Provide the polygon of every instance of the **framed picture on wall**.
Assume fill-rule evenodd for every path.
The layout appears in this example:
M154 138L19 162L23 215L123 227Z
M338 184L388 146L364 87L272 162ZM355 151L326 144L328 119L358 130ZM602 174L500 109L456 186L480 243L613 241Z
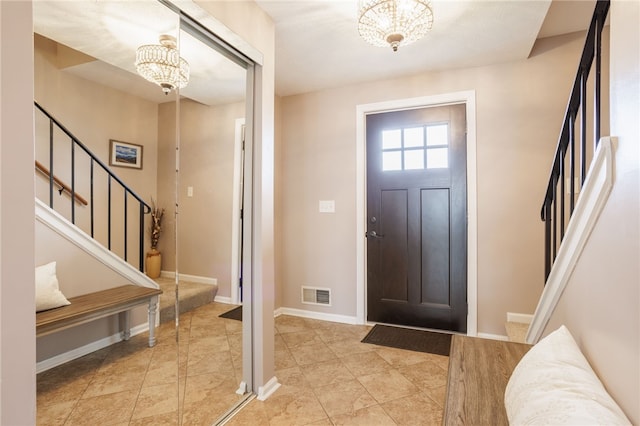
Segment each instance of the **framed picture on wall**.
M109 164L112 166L125 167L129 168L142 169L143 163L143 146L114 140L110 140L110 159Z

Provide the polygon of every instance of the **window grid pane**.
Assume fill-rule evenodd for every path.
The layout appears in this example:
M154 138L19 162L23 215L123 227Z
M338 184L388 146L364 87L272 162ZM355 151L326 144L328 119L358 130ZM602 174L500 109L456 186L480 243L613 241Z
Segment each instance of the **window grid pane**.
M448 123L433 125L386 130L382 131L382 171L419 170L428 169L449 168L448 131Z
M411 128L403 128L404 140L404 148L423 147L424 145L424 127L415 127Z
M396 149L401 148L401 129L394 129L392 130L386 130L382 131L382 150L392 149Z
M440 124L438 125L432 125L426 127L427 141L427 146L444 146L448 145L448 124Z

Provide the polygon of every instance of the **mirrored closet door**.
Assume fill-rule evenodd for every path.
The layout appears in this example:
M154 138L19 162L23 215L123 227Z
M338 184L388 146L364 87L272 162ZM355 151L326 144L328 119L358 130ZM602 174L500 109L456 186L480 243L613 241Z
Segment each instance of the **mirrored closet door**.
M168 424L214 423L247 396L242 392L251 381L251 371L243 370L243 357L251 357L250 338L242 328L251 309L244 309L244 318L234 308L242 303L242 282L250 264L251 225L241 211L252 203L250 193L243 190L244 175L251 176L245 161L251 152L243 150L244 124L250 110L251 62L233 53L206 28L188 18L169 2L127 1L34 1L34 53L36 161L72 189L73 195L49 184L53 181L40 170L35 172L36 195L44 207L56 211L68 229L42 218L36 221L36 264L55 263L59 289L69 298L125 285L160 288L155 344L150 348L147 305L134 306L129 317L130 338L123 340L124 315L113 315L37 338L37 394L38 424L164 423ZM136 51L146 45L173 49L188 67L188 75L167 84L145 80L136 66ZM68 236L79 228L88 244ZM103 249L86 250L92 244Z

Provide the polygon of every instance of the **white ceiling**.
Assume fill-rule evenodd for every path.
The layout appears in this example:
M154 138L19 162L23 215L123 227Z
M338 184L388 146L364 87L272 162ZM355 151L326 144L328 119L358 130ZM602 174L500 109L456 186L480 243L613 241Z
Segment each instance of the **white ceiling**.
M148 82L137 74L134 66L136 47L145 44L158 44L158 35L169 34L179 38L180 54L189 63L191 71L189 85L180 91L180 95L207 105L223 104L243 100L246 87L246 71L214 50L183 31L178 32L178 19L176 14L155 0L131 1L108 0L56 1L34 1L34 32L99 60L81 63L66 67L65 71L141 97L159 103L175 100L172 96L165 95L157 85Z
M357 0L256 0L257 4L274 19L276 30L276 94L284 96L367 81L414 74L426 71L478 66L527 58L537 38L546 37L582 30L588 27L595 0L510 0L496 1L474 0L432 0L434 19L433 29L422 40L393 52L390 48L372 47L359 37L356 24ZM158 87L137 76L134 69L135 49L142 44L156 44L158 34L176 34L177 18L173 13L155 1L84 0L80 1L39 1L34 3L34 27L36 32L100 60L72 66L67 71L138 95L156 102L171 100L164 96ZM243 97L245 86L245 71L193 38L181 33L181 54L191 65L192 78L187 88L181 90L181 95L209 105L235 101Z
M527 58L543 27L542 37L567 33L588 28L595 1L555 1L550 9L551 0L514 0L492 1L470 0L432 0L434 20L433 28L422 40L393 52L391 48L372 47L360 38L357 28L357 1L331 0L255 0L274 19L276 26L276 92L282 96L362 82L414 74L426 71L478 66Z

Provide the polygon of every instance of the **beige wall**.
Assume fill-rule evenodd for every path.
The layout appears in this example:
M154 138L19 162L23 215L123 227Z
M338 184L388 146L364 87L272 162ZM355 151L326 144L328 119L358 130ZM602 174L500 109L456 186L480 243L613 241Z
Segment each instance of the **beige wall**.
M551 160L582 46L582 35L572 34L566 36L539 40L530 59L483 67L435 72L282 98L282 154L278 167L281 171L282 261L279 265L282 279L282 306L352 316L356 315L356 222L363 219L356 216L355 158L356 106L360 104L470 90L476 91L478 234L478 332L503 335L506 312L533 313L543 286L543 229L539 214ZM333 291L333 307L327 308L300 304L301 285L328 287ZM318 200L331 199L336 200L336 214L318 214Z
M553 315L545 330L545 335L564 324L569 328L604 384L634 424L640 423L640 266L640 130L637 123L640 112L640 32L638 26L640 15L640 2L613 1L610 9L611 71L611 135L619 138L615 149L614 184L606 205L590 237Z
M217 279L219 296L230 297L233 182L234 162L235 120L245 116L245 102L210 107L183 98L180 103L180 163L178 251L179 273ZM175 175L174 168L169 166L171 160L166 156L173 156L175 144L171 137L174 126L171 114L175 114L175 104L167 103L160 106L159 134L166 135L160 138L159 155L160 167L158 173L159 182L171 182ZM166 234L161 237L160 247L163 254L163 270L174 271L175 247L172 236ZM158 196L162 206L169 207L174 203L168 201L174 196L175 188L164 184L159 186ZM186 196L188 186L193 187L193 197Z
M46 38L35 35L35 99L108 166L109 162L109 139L143 145L143 170L112 167L110 169L147 203L155 196L157 183L157 129L158 109L157 104L79 77L57 66L65 61L61 59L69 50ZM95 238L107 247L107 175L96 168L94 190ZM124 256L123 227L123 193L115 181L112 187L112 249L117 255ZM138 204L129 196L128 203L128 258L133 265L138 266L138 230L139 223ZM60 135L55 139L56 151L54 174L69 185L71 181L69 152L68 139ZM48 121L42 114L36 113L36 159L45 165L49 163L48 130ZM88 200L90 196L89 158L77 150L76 192ZM76 224L86 232L90 232L90 208L76 205ZM54 193L54 208L66 217L71 218L68 197ZM37 196L48 204L48 181L39 175L36 179ZM148 234L149 215L145 219L145 233ZM144 242L146 248L150 245L147 234Z
M0 61L2 65L0 72L0 355L0 425L34 425L36 420L35 373L34 230L33 137L33 82L31 73L33 58L32 23L31 2L4 2L0 3Z

